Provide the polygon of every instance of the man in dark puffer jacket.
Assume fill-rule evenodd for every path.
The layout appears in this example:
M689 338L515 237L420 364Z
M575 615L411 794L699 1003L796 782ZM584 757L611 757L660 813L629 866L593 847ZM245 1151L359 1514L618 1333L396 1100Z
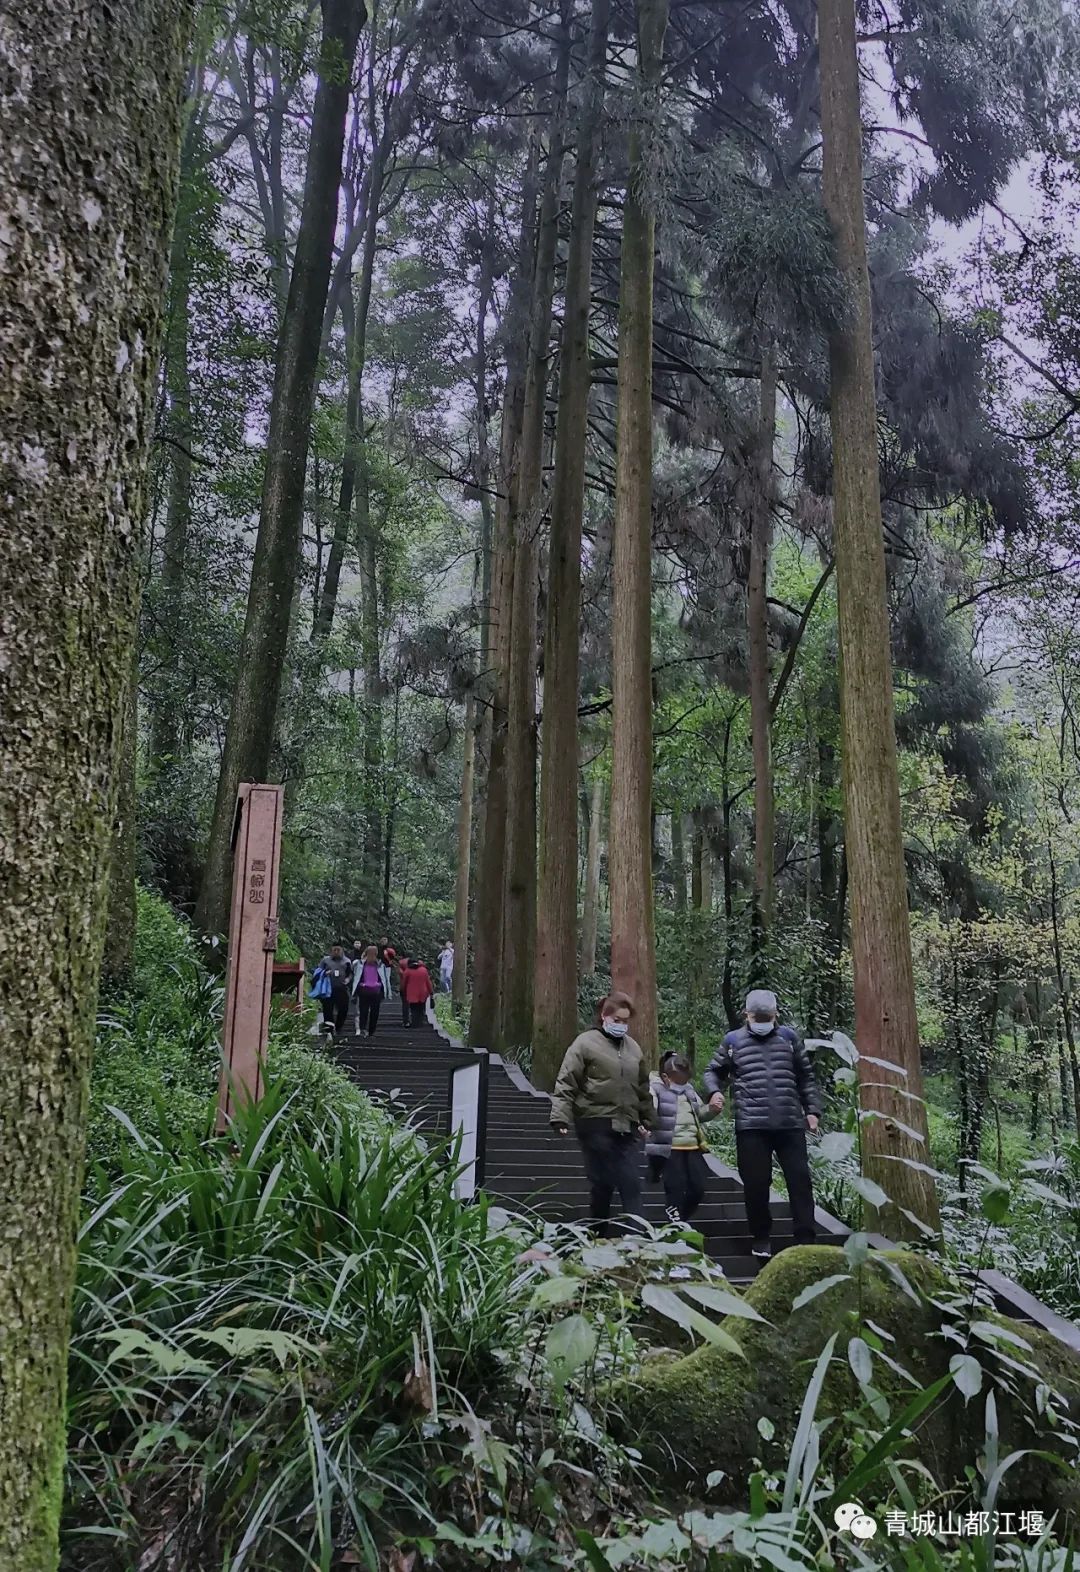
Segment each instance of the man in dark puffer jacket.
M769 1258L772 1220L769 1199L773 1153L777 1157L788 1185L796 1243L812 1243L815 1237L813 1196L806 1145L806 1130L816 1131L821 1113L821 1099L806 1048L793 1028L779 1025L776 995L764 990L754 990L746 999L746 1025L728 1034L705 1073L704 1082L713 1110L720 1111L724 1102L722 1087L731 1080L735 1101L735 1123L738 1169L742 1181L753 1255L760 1260Z

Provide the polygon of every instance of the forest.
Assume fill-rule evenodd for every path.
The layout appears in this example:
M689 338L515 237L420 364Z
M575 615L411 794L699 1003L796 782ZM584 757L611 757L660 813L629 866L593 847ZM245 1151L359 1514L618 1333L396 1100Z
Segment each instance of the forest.
M1070 0L79 0L0 8L0 1406L0 1572L462 1572L467 1567L1065 1572L1080 1539L1080 16ZM237 789L249 781L283 788L278 963L383 942L429 966L454 942L453 987L433 1003L431 1042L484 1051L542 1095L601 1000L629 995L645 1067L685 1054L694 1085L761 988L806 1040L824 1105L807 1141L816 1201L836 1223L831 1241L785 1247L748 1283L726 1279L689 1221L598 1240L586 1225L457 1195L454 1150L407 1118L394 1075L374 1098L350 1048L319 1037L313 1003L272 1002L263 1095L217 1127ZM707 1125L708 1152L734 1176L738 1136L727 1113Z

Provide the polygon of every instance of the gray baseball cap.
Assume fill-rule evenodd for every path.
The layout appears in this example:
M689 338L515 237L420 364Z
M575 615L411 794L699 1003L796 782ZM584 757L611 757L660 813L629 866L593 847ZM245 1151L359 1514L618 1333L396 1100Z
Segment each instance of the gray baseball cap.
M746 999L745 1008L747 1015L770 1015L775 1016L778 1012L778 1003L775 994L770 991L762 989L750 991Z

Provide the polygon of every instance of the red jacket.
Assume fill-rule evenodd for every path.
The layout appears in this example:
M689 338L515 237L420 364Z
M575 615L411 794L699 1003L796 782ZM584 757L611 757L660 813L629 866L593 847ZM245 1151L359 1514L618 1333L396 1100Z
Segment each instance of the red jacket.
M426 965L411 965L402 975L402 986L406 1002L412 1005L422 1004L435 993Z

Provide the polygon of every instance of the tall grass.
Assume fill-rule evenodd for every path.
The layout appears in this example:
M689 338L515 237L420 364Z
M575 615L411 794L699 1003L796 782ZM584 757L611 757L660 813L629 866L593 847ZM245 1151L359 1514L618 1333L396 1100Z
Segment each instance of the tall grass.
M102 1572L210 1569L331 1569L346 1552L375 1567L378 1545L402 1531L420 1532L434 1522L445 1417L499 1385L515 1274L512 1245L490 1230L485 1208L462 1209L452 1197L447 1166L390 1130L374 1143L354 1122L329 1110L320 1121L275 1091L242 1117L230 1138L200 1142L194 1135L130 1141L118 1179L96 1170L82 1237L70 1372L70 1461L65 1566Z

